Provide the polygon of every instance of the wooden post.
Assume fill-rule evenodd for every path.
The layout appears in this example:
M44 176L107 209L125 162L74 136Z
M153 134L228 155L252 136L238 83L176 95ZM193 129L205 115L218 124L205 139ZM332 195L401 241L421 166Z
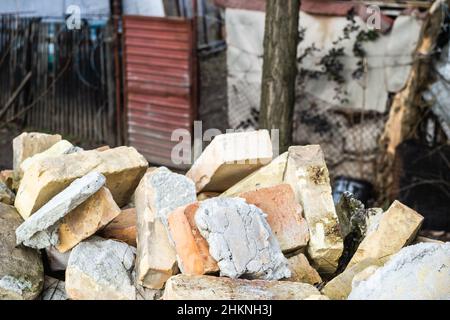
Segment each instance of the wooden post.
M266 2L266 10L264 44L264 54L259 123L260 128L271 129L279 129L280 147L280 152L286 151L292 140L292 119L295 100L295 81L297 73L296 58L298 38L298 25L300 5L300 0L271 0Z
M433 78L432 74L431 63L432 54L435 48L437 39L441 28L441 24L444 17L443 12L440 7L440 3L436 2L434 7L430 8L429 14L423 25L419 42L414 55L414 60L408 80L405 87L394 96L390 109L390 113L380 140L380 154L377 159L377 175L378 205L382 206L393 201L396 195L393 184L394 174L394 164L396 149L402 142L415 136L418 125L425 111L422 101L422 93L426 90L428 85ZM446 1L450 4L450 0Z

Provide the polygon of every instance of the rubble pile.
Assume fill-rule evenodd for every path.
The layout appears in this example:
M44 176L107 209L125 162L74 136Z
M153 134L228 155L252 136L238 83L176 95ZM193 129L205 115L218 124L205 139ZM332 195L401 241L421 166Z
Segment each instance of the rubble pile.
M85 151L56 135L24 133L13 140L14 169L0 172L0 299L76 300L81 299L164 300L175 299L296 299L300 300L357 299L450 299L450 244L416 237L424 217L396 200L387 210L366 207L347 192L336 207L333 202L328 171L321 148L317 145L293 146L286 152L274 158L271 140L266 130L252 132L230 133L216 136L185 175L173 172L165 167L148 167L148 161L132 147L102 148Z

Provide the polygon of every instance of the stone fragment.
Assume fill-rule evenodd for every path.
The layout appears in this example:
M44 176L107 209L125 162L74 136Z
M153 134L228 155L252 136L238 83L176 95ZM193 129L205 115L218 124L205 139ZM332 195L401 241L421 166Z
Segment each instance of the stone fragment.
M136 300L136 289L134 285L133 270L136 249L124 243L112 240L107 240L97 237L93 237L78 244L72 251L70 256L66 273L66 291L69 298L73 300Z
M109 150L111 149L110 146L106 145L102 146L101 146L95 149L95 150L100 152Z
M25 132L13 139L13 168L17 173L20 169L20 164L26 159L34 155L42 152L48 149L62 139L59 134L53 135L35 132Z
M336 207L336 213L338 217L342 238L344 238L349 234L357 229L357 233L364 237L365 233L366 222L366 213L364 204L360 201L350 192L346 191L342 195Z
M163 294L163 290L157 289L151 289L138 285L136 285L136 300L159 300Z
M309 262L305 255L301 253L296 255L288 258L288 267L291 272L291 276L285 280L296 282L308 283L313 285L323 282L320 276L316 270L310 266Z
M220 195L220 193L214 192L203 192L197 195L197 199L198 201L202 201L208 199L216 197Z
M14 207L0 203L0 300L22 299L27 300L31 300L37 298L42 289L44 281L44 269L40 253L36 250L24 247L16 247L16 242L15 229L22 223L22 219Z
M138 246L136 242L137 236L137 232L136 223L137 225L136 216L136 208L127 208L129 209L122 210L120 214L115 218L104 228L98 233L102 237L108 239L115 239L126 243L134 247Z
M48 149L29 157L22 162L20 166L21 172L25 172L32 164L46 158L52 157L56 157L64 154L69 153L74 146L70 142L66 140L61 140L56 143Z
M193 182L185 176L170 172L165 166L157 169L152 170L145 174L135 192L135 201L137 216L137 260L136 265L137 283L145 287L152 289L161 289L168 278L177 272L176 252L168 236L167 225L167 216L176 208L192 203L196 201L196 195L195 186Z
M348 268L343 272L335 277L324 286L322 293L328 297L333 300L346 300L352 289L352 282L355 276L362 271L368 267L373 266L377 266L383 264L378 259L368 258Z
M132 147L119 147L107 151L99 152L94 150L78 152L57 157L43 159L35 163L28 171L22 180L16 197L15 206L24 218L28 218L33 213L39 209L53 197L67 187L75 179L82 177L92 171L102 173L106 178L106 187L110 190L117 205L121 207L127 204L139 181L148 167L148 161Z
M103 187L102 188L80 205L65 216L61 221L58 232L59 236L59 242L55 247L61 252L66 252L83 240L91 236L110 222L120 214L121 210L114 201L110 191L107 188Z
M343 240L340 233L339 225L331 192L329 176L323 153L319 145L310 145L306 146L294 146L289 148L288 161L284 178L286 183L289 183L295 191L297 198L303 208L304 217L308 223L310 234L310 238L308 246L308 255L312 258L313 267L322 273L327 274L333 273L336 268L343 249Z
M13 190L14 180L14 174L13 170L2 170L4 171L0 171L0 182L2 182L11 190Z
M69 251L62 253L58 251L55 247L51 246L46 248L45 249L48 263L51 271L55 272L60 271L66 270L71 251Z
M399 202L395 200L390 207L382 216L375 230L369 232L359 246L349 263L348 267L368 258L380 259L384 262L388 260L391 256L399 251L403 247L411 243L414 239L423 221L423 217L415 211Z
M177 208L168 216L168 224L171 238L174 242L177 255L178 266L183 274L192 275L201 275L209 273L218 272L219 270L217 263L212 257L209 252L209 247L207 241L203 238L198 229L195 222L195 216L199 206L198 202L190 205Z
M218 263L221 275L233 278L244 276L251 279L277 280L291 276L286 259L282 253L280 247L266 220L266 215L256 206L247 204L242 198L224 198L220 197L206 200L201 202L195 216L195 222L202 236L208 241L210 254Z
M195 182L197 192L206 191L223 192L262 166L272 160L272 145L268 130L258 130L260 131L229 133L216 136L203 152L193 165L186 175Z
M8 205L12 205L14 203L15 197L14 193L8 188L6 184L0 181L0 202Z
M427 237L421 236L417 236L413 242L412 244L423 243L439 243L441 244L445 242L439 240L433 239Z
M45 276L44 285L43 291L40 297L40 300L68 300L65 289L65 282L48 276Z
M267 216L267 221L279 244L282 251L285 253L292 252L307 246L309 238L309 232L307 222L302 216L302 208L296 200L294 192L289 184L281 184L271 187L258 189L257 191L252 191L240 194L239 197L244 198L248 204L252 204L261 209Z
M354 281L352 291L347 299L355 300L450 300L450 243L439 244L431 243L421 243L415 245L409 246L402 249L389 260L384 266L377 269L365 280Z
M59 237L58 232L61 219L99 190L105 184L105 178L102 174L95 172L91 172L85 176L76 180L61 192L55 196L22 224L16 229L17 244L23 244L26 246L38 249L42 249L52 245L56 246L59 242Z
M320 292L313 286L305 283L284 281L247 280L241 279L231 279L223 277L205 276L190 276L181 274L171 277L167 282L163 296L163 300L302 300L314 296L320 295Z
M288 152L285 152L273 160L268 164L264 166L259 169L238 182L220 195L223 196L230 197L237 196L244 192L248 192L257 190L261 188L266 188L274 186L283 183L284 175L286 168L287 162Z

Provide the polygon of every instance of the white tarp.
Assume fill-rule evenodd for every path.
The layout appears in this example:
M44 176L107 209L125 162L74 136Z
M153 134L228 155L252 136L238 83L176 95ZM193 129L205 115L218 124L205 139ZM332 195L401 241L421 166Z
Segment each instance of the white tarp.
M426 100L432 104L432 110L439 120L443 130L447 136L448 140L450 140L450 44L448 44L442 51L440 58L435 65L437 75L436 80L423 95Z
M123 0L123 10L124 14L129 15L135 15L152 16L165 17L164 5L162 0Z
M320 100L335 108L386 112L388 92L396 92L403 88L410 71L413 51L416 47L420 31L422 21L412 16L399 16L395 21L393 28L388 34L382 35L375 41L364 43L368 68L368 73L360 79L354 79L351 74L356 70L358 59L353 53L353 48L357 32L350 33L350 38L339 42L337 47L343 47L345 54L341 61L344 65L343 75L347 82L343 85L338 85L325 76L308 80L304 89L307 94ZM261 12L227 8L225 13L227 33L228 99L230 126L236 127L252 118L251 109L259 110L260 88L262 69L264 27L265 14ZM298 56L313 44L318 50L307 56L299 67L312 71L322 70L319 64L322 57L328 53L330 49L337 46L332 43L343 35L343 29L350 22L344 17L332 17L311 15L300 12L300 29L305 28L304 40L299 43ZM346 96L347 104L335 99L337 85L349 93ZM360 25L361 29L366 29L365 25L359 17L355 17L356 22Z
M110 9L109 0L29 0L0 0L0 14L17 14L23 16L52 17L58 18L59 17L63 18L65 15L67 7L71 5L76 5L80 7L81 18L87 18L97 16L110 16Z
M264 27L265 14L262 12L232 9L226 8L225 18L227 39L227 63L228 75L227 82L229 122L232 128L245 128L242 123L254 118L251 114L252 109L259 110L261 76L262 78L263 47ZM254 123L249 123L249 127L254 127Z

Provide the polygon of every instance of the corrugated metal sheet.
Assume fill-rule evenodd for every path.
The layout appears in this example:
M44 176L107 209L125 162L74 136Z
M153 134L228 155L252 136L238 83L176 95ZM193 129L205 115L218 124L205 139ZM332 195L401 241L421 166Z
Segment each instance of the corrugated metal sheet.
M193 23L191 19L179 18L166 18L135 16L124 16L123 20L124 38L124 61L125 95L127 113L128 143L142 153L150 163L168 166L183 169L188 166L176 166L171 160L172 149L179 141L171 141L171 135L174 130L179 128L188 129L192 134L192 126L196 115L197 101L197 79L196 42Z

